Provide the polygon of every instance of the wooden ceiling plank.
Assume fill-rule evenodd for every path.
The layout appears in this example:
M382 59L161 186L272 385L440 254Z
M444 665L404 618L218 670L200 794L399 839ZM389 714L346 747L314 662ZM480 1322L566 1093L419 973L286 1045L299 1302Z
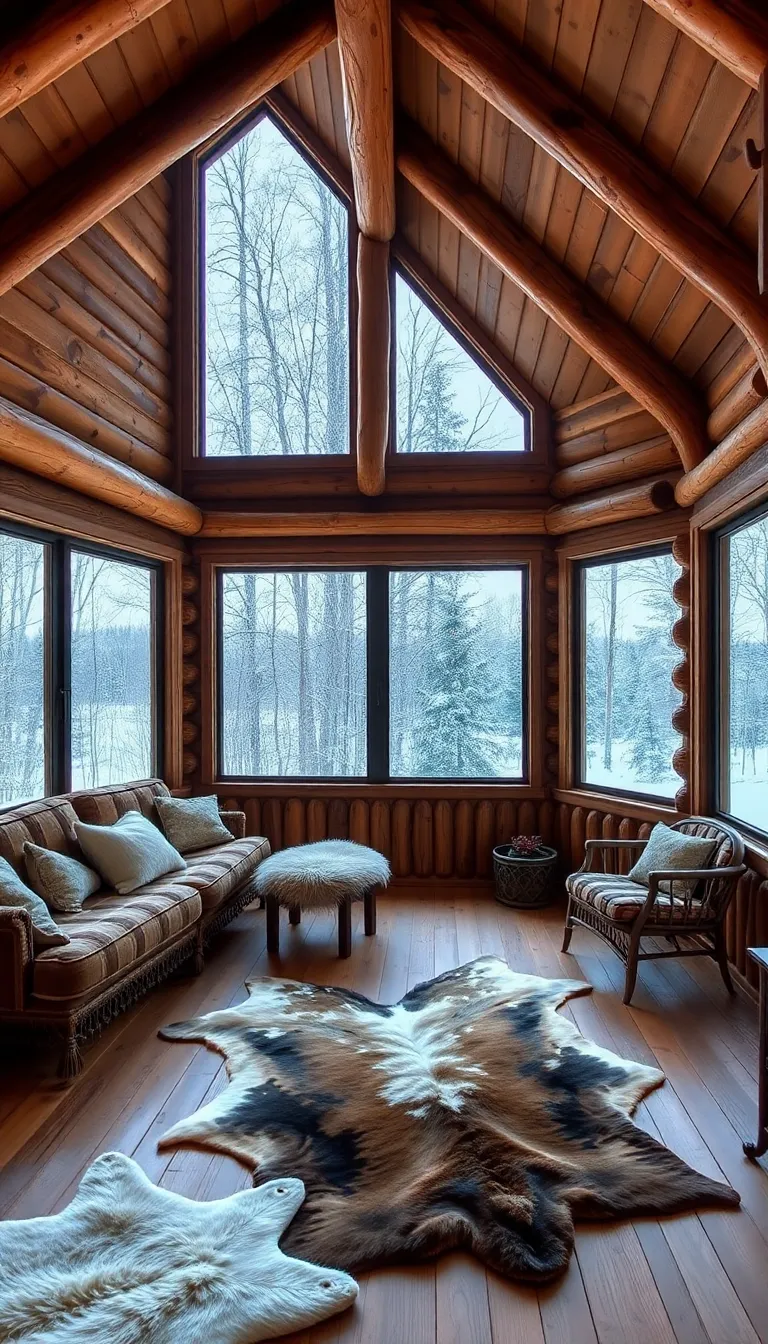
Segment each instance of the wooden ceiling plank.
M85 62L69 71L57 80L56 89L87 144L92 146L112 132L118 124L101 96Z
M544 66L551 70L559 34L562 6L562 0L533 0L527 10L524 37L525 47L534 52Z
M136 28L119 40L118 45L125 61L128 70L144 107L153 103L168 90L172 83L171 78L151 23L146 23Z
M638 145L642 142L646 127L660 90L677 40L676 32L667 24L660 21L647 6L643 5L635 35L614 106L612 120L632 142Z
M677 364L678 352L686 337L696 324L709 305L709 300L692 286L684 282L679 288L658 325L651 342L661 355L671 363Z
M65 9L57 7L48 15L44 15L0 50L0 116L4 116L21 103L46 87L60 76L164 7L169 0L133 0L127 5L124 0L81 0Z
M561 169L558 173L544 236L543 243L549 253L559 262L564 262L584 191L583 186L572 175Z
M338 157L346 168L351 169L351 161L344 117L343 94L343 85L338 48L338 43L334 42L325 49L325 57L332 105Z
M88 149L88 143L73 118L66 104L55 86L50 86L24 104L24 117L45 148L58 169L65 167Z
M602 367L598 361L592 358L589 363L579 386L577 396L579 400L600 394L612 385L612 380Z
M533 141L518 127L510 122L507 153L501 199L504 209L518 221L522 221L526 205L534 153L536 148Z
M569 406L575 402L585 371L591 362L590 358L577 343L571 340L562 362L550 399L553 410L558 410Z
M197 38L200 56L208 59L226 47L228 36L226 18L222 0L186 0L187 5Z
M725 227L731 226L755 184L755 175L742 151L748 137L760 141L758 97L753 93L746 103L741 114L726 139L717 161L698 197L700 204ZM752 250L756 250L757 234L746 234L746 240Z
M406 128L398 149L397 166L407 179L528 294L529 298L597 358L603 367L656 416L672 438L686 466L701 459L707 449L700 408L692 390L611 315L610 310L575 281L479 190L415 128Z
M553 322L549 321L542 342L532 380L537 391L548 401L561 369L570 341L568 335Z
M602 228L598 234L597 243L583 279L591 289L607 302L614 292L632 244L632 240L636 237L625 223L593 199L595 217L600 218L598 211L604 211ZM570 250L566 261L570 267L575 259ZM589 235L585 240L585 251L589 241ZM581 265L576 272L581 276Z
M444 0L439 9L421 0L399 0L398 17L411 35L476 89L488 101L530 133L544 149L579 178L729 315L748 337L764 370L768 372L768 313L757 296L751 260L690 201L648 163L629 152L602 123L539 72L496 33L481 24L452 0Z
M732 328L726 316L714 305L709 303L688 334L677 352L675 360L676 366L683 376L696 381L702 367L727 331Z
M187 7L183 0L170 0L170 3L157 13L151 20L153 30L166 66L174 83L179 83L190 73L199 57L199 46L196 33Z
M737 0L644 0L647 4L746 83L757 89L762 70L768 67L768 19L752 7Z
M565 81L567 86L579 91L582 87L592 48L593 39L600 11L602 0L563 0L562 13L552 67L554 74Z
M595 30L589 59L581 91L587 102L608 120L612 117L619 90L632 48L641 11L641 0L603 0Z
M530 297L526 295L514 355L514 365L529 382L533 382L534 375L548 323L548 316Z
M700 49L679 34L648 118L642 140L642 148L660 168L668 172L677 153L688 122L703 93L714 62Z
M335 0L340 60L343 80L347 138L350 149L358 226L367 237L380 241L390 241L395 231L395 196L392 31L390 0ZM434 82L435 122L437 93L435 73Z
M121 128L32 195L0 223L0 293L4 291L72 241L180 157L229 122L240 110L258 101L297 66L304 63L334 38L333 14L327 5L297 5L281 11L233 50L229 50L177 89L172 90L125 128Z
M732 126L738 122L752 96L741 81L720 66L715 65L697 105L685 128L679 148L669 169L683 190L693 197L698 197L711 174L728 140Z
M320 52L309 64L308 69L312 86L314 103L317 122L314 128L322 140L341 163L345 162L343 152L339 151L327 65L325 52ZM342 145L346 142L346 133L344 133Z
M140 114L143 108L143 104L131 75L120 47L116 42L94 54L85 65L104 103L108 108L117 126L122 125Z
M606 298L610 302L612 310L621 318L628 321L638 302L645 286L659 260L658 253L643 239L633 233L631 242L610 293Z
M16 109L0 122L0 148L24 182L28 189L37 187L56 171L55 161L28 122L20 109Z

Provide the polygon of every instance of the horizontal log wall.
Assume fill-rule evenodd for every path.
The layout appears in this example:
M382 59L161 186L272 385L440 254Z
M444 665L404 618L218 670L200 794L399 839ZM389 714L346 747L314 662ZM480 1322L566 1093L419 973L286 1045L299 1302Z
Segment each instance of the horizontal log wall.
M0 298L0 396L157 481L168 483L173 474L170 363L170 194L165 178L159 178Z

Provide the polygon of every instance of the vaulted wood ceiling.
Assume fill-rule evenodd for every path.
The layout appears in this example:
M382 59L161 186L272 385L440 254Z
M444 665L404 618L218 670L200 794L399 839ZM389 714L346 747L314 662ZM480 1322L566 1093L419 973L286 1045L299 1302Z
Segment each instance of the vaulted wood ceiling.
M482 0L471 7L523 45L560 86L571 90L652 163L675 180L706 214L749 250L757 251L757 189L742 149L748 135L756 136L757 97L753 90L640 0ZM744 341L724 314L564 168L394 24L396 103L542 246L683 374L706 390ZM154 101L208 57L281 6L266 0L172 0L147 20L92 55L0 121L0 209L6 209ZM531 384L558 409L601 392L612 384L606 372L409 185L398 178L398 229ZM335 43L287 80L283 90L340 161L349 164L338 53Z

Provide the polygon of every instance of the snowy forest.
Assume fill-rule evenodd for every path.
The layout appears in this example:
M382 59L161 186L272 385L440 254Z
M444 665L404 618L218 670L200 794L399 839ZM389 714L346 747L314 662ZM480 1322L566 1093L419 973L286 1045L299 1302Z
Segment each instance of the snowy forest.
M221 772L231 776L365 776L367 771L366 640L366 576L364 572L227 573L221 579ZM520 777L523 764L521 573L515 571L397 572L390 573L390 774L396 777Z
M275 124L266 117L208 165L205 172L206 378L206 454L213 456L341 454L349 451L348 383L349 379L348 219L344 206ZM397 448L405 453L525 449L525 424L521 413L496 387L399 274L396 285L397 367Z
M72 788L88 787L148 776L152 771L151 652L151 570L75 551L71 552L71 758ZM0 532L0 803L7 804L42 796L46 791L45 764L45 544Z
M729 722L728 767L724 781L723 807L735 816L763 830L768 830L768 520L763 517L725 538L722 545L727 548L730 599Z

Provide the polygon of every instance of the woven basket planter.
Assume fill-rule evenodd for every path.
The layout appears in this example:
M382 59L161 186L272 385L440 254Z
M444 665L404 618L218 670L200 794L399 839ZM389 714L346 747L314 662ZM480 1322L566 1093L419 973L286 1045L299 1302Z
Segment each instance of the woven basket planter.
M534 857L522 857L514 853L510 844L494 847L493 854L496 899L508 906L520 908L541 908L549 903L551 895L551 882L557 862L557 851L542 844Z

